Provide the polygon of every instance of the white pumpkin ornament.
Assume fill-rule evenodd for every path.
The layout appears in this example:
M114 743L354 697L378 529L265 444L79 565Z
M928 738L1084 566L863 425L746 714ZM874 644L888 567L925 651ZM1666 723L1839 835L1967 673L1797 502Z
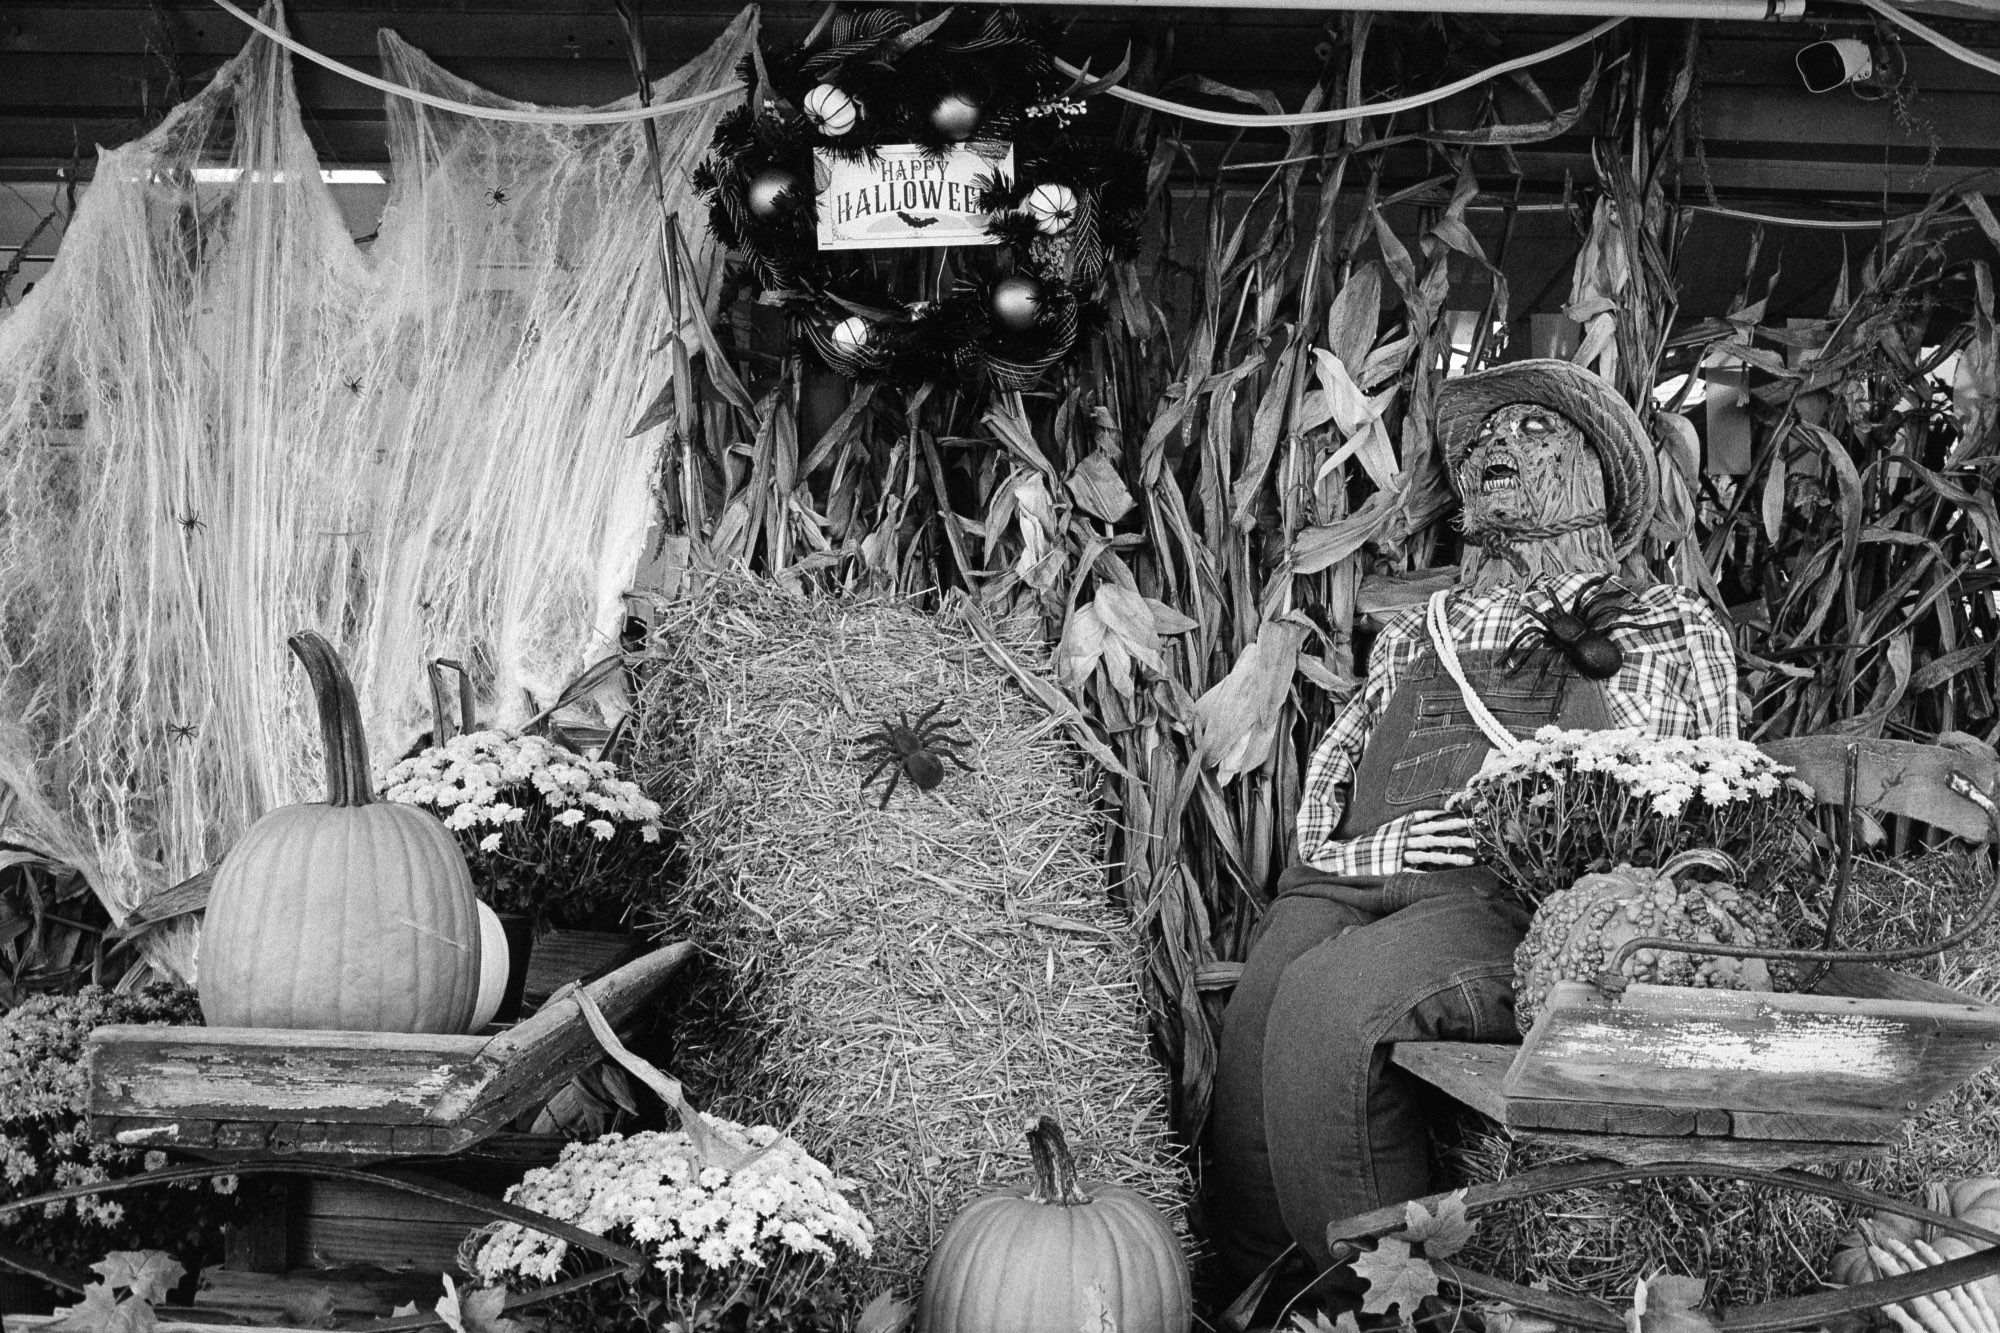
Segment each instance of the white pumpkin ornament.
M872 326L868 320L860 316L850 316L834 326L830 335L834 345L851 350L857 350L866 346L872 337Z
M822 83L806 94L802 104L804 112L820 132L830 137L840 137L853 130L860 120L860 105L852 96L835 85Z
M1035 220L1041 232L1052 235L1066 230L1074 220L1078 203L1076 196L1069 187L1059 184L1044 184L1036 187L1027 197L1022 207Z

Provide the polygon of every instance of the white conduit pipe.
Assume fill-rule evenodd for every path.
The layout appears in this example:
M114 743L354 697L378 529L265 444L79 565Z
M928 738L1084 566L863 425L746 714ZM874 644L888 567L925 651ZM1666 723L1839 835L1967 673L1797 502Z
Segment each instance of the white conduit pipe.
M1941 51L1987 73L2000 74L2000 61L1979 54L1945 36L1882 0L1860 0L1864 5L1896 24L1915 34Z

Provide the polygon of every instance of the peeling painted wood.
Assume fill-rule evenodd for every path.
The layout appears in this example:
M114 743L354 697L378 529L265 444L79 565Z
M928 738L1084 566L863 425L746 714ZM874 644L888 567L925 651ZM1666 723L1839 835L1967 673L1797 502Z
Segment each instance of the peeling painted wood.
M1583 983L1561 982L1505 1079L1506 1096L1683 1108L1877 1118L1911 1114L2000 1057L2000 1009L1978 1004L1838 996L1756 993L1635 985L1613 1001Z
M574 1000L558 998L525 1021L492 1037L111 1025L94 1031L87 1047L88 1104L93 1136L131 1146L175 1148L214 1157L279 1156L341 1160L434 1155L461 1151L505 1126L598 1058L600 1052ZM655 996L695 950L684 941L656 950L589 984L589 992L614 1026Z

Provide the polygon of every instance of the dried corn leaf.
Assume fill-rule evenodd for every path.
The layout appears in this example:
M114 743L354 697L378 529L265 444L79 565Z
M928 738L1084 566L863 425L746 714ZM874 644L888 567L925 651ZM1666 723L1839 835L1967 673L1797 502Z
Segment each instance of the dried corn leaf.
M1204 762L1215 764L1219 781L1226 783L1237 775L1261 766L1268 760L1308 628L1292 620L1267 621L1224 679L1200 697L1195 710L1197 747Z

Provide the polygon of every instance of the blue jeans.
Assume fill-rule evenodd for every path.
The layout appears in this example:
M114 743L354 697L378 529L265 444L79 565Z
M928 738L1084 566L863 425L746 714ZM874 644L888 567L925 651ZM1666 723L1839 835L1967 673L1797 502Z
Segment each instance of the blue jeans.
M1430 1192L1428 1094L1420 1082L1388 1062L1388 1046L1401 1040L1517 1041L1512 988L1514 950L1525 932L1529 915L1518 907L1465 890L1399 905L1389 894L1383 912L1318 888L1328 877L1296 868L1280 881L1280 895L1266 915L1224 1018L1204 1194L1217 1251L1242 1281L1254 1276L1295 1240L1322 1267L1327 1259L1326 1227L1332 1221Z

